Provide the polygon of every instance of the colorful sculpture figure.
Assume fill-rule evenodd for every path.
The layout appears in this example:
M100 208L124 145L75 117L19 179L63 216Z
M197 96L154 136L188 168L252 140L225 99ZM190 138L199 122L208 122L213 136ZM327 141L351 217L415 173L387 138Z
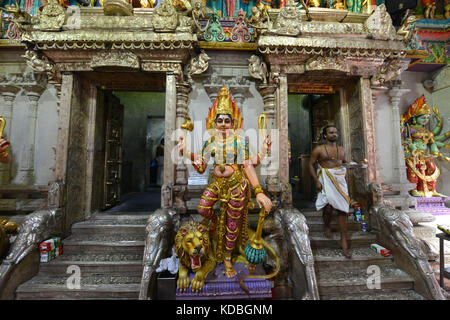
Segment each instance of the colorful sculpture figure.
M445 144L443 141L450 137L450 131L440 135L443 126L442 117L435 105L432 109L437 119L437 125L430 131L427 127L432 113L430 108L426 102L423 94L407 110L401 118L402 132L402 143L404 147L405 157L407 169L407 176L409 181L416 184L416 189L411 191L411 195L419 197L430 197L434 196L443 197L447 197L435 191L436 181L440 174L440 170L434 163L434 159L437 157L450 163L450 158L443 155L439 149L443 147L450 148L450 144Z
M226 277L231 278L235 276L236 272L233 266L232 259L236 259L244 249L249 239L249 232L247 224L248 210L253 206L250 186L254 190L259 206L270 212L272 204L269 198L264 194L257 177L254 167L258 165L270 147L270 141L264 140L264 147L260 156L259 152L256 157L251 157L248 140L239 134L243 121L240 112L226 87L222 87L219 92L217 98L210 109L206 123L207 128L212 136L205 143L200 153L196 154L186 151L186 155L192 162L193 167L200 173L204 172L211 157L214 161L214 167L211 177L212 181L202 194L198 208L198 212L204 219L202 224L208 226L212 240L215 244L215 260L219 263L224 262ZM217 217L212 206L220 200L220 213ZM180 137L179 149L181 154L184 154L185 144Z
M223 29L220 23L220 19L219 16L216 11L212 13L211 14L207 24L205 28L205 32L203 34L204 39L207 41L211 41L220 42L225 40L225 34Z
M6 121L0 114L0 163L9 163L11 159L11 155L9 154L8 149L10 145L10 142L4 139L3 134L4 129L6 125Z
M415 50L419 49L420 45L419 40L417 33L416 31L415 33L415 29L417 18L413 15L409 15L403 22L401 27L397 32L398 35L403 36L404 41L407 47L407 49L414 50Z
M445 19L449 19L450 17L450 0L446 0L444 6L444 17Z
M423 9L424 13L424 17L427 19L434 19L435 12L436 8L436 5L435 0L422 0Z
M308 2L308 6L311 7L320 7L320 0L309 0Z
M347 8L349 12L361 13L362 5L363 0L347 0L346 2Z

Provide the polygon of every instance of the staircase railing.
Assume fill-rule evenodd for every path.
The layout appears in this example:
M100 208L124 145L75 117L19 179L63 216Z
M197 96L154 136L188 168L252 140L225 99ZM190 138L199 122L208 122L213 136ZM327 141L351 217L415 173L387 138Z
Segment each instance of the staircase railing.
M314 259L311 248L309 237L309 229L306 223L306 218L301 212L294 208L281 208L275 212L274 217L279 230L283 234L283 238L285 239L288 251L290 254L289 262L290 268L290 277L294 286L294 299L315 300L320 300L314 266Z
M146 223L146 238L143 259L143 272L140 289L139 298L141 300L155 299L156 277L156 270L160 263L161 259L168 257L174 242L175 236L179 223L179 216L175 210L169 209L159 209L152 213Z
M371 227L377 234L377 240L384 246L390 249L394 256L396 265L411 275L415 281L414 289L419 293L428 299L437 300L445 300L449 298L447 293L440 287L436 279L433 271L427 259L426 249L422 241L417 238L413 231L413 226L408 215L402 211L396 209L386 201L383 201L380 187L372 184L371 189L374 194L374 205L370 210L370 218Z
M62 215L60 209L42 209L34 212L26 216L20 224L18 228L18 235L12 244L6 257L0 266L0 299L13 299L15 289L22 283L37 274L39 262L39 256L37 248L40 242L53 236L60 236L61 219ZM14 272L18 270L21 272Z

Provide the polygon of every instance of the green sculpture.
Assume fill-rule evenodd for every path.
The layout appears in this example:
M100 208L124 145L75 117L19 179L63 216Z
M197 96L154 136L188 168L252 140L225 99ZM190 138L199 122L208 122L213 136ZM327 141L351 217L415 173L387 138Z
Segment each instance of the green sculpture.
M429 124L432 113L430 107L426 104L424 94L407 109L401 118L402 132L402 143L404 147L407 175L409 181L416 184L416 189L412 190L411 195L419 197L430 197L434 196L441 197L447 197L435 191L436 181L440 174L440 170L434 163L434 159L437 158L450 162L450 158L443 155L440 151L441 148L450 148L450 144L442 142L450 137L450 131L441 134L443 123L443 119L435 105L432 109L437 121L433 129L428 129L427 125Z

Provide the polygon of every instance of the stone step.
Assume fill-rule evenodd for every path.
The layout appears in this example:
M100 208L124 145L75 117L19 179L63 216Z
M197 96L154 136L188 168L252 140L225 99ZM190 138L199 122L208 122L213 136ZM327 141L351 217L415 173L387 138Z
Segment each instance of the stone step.
M312 249L313 248L340 248L340 233L336 232L332 232L332 239L328 239L323 232L310 232L309 236ZM349 242L349 248L369 247L371 243L376 243L376 235L370 232L356 231L348 231Z
M85 286L96 285L105 285L128 284L138 284L141 282L141 278L142 274L137 275L129 274L125 274L121 272L112 272L107 274L92 272L87 273L80 273L80 281L81 287ZM73 272L69 274L70 273L62 273L49 275L47 274L39 274L26 282L19 287L25 287L45 285L57 285L66 286L68 280L73 274Z
M145 225L139 224L101 224L97 223L93 224L89 223L77 223L72 226L72 235L89 235L93 234L98 235L105 235L130 234L138 236L145 237ZM101 219L97 221L102 221Z
M361 301L368 300L425 300L425 298L413 290L388 291L376 290L373 292L363 293L340 295L342 294L334 295L329 295L321 296L321 300L357 300Z
M140 284L122 284L86 285L81 285L81 289L70 289L65 285L53 285L53 284L33 286L24 284L19 287L16 292L16 299L21 300L72 300L95 299L112 299L116 300L121 299L128 299L137 300L139 297Z
M100 253L115 254L122 253L124 254L141 253L144 251L145 241L124 241L116 242L94 241L74 241L64 240L63 245L63 255L68 254L78 254L82 253L86 254L91 253Z
M111 273L120 273L124 275L134 276L138 277L142 275L143 266L141 260L133 261L121 261L117 262L105 261L79 261L61 260L59 257L49 262L40 264L39 273L41 275L51 275L67 273L68 267L74 265L79 267L82 275L88 273L108 274Z
M365 293L379 291L393 291L414 289L414 279L403 271L393 266L380 266L380 283L381 289L369 289L367 283L370 276L374 276L372 271L369 275L367 269L351 270L326 270L316 269L316 273L319 291L319 295L348 294Z
M102 213L98 213L91 216L89 220L81 222L79 223L90 223L90 224L107 222L109 224L143 224L145 225L150 215L151 214L129 214L129 213L117 215L107 214Z
M366 247L360 248L351 248L350 252L352 255L352 259L347 259L343 254L342 249L334 248L322 248L314 249L313 253L315 264L315 268L318 270L353 270L360 269L366 270L371 265L385 266L389 265L393 265L393 261L392 257L385 257Z
M323 221L319 221L313 220L315 221L307 221L307 224L310 232L323 232L325 229ZM361 223L357 222L352 219L347 221L347 227L348 231L357 231L361 230ZM335 232L339 232L340 229L338 224L336 223L338 222L332 222L330 225L332 231Z
M143 257L143 250L139 251L126 253L116 252L81 252L74 254L68 254L64 252L62 255L57 258L58 261L71 261L84 262L82 261L89 262L119 262L123 261L125 262L142 261Z
M113 242L120 243L138 241L145 241L145 235L143 234L127 232L115 233L112 232L108 233L80 233L72 233L72 235L64 239L63 243L70 242L80 241L99 242Z
M301 213L305 216L307 223L314 222L323 222L323 215L321 211L303 211L303 209L300 209ZM347 215L347 223L356 222L353 215ZM337 215L335 212L332 216L332 223L337 223ZM365 218L367 218L367 215L365 215Z

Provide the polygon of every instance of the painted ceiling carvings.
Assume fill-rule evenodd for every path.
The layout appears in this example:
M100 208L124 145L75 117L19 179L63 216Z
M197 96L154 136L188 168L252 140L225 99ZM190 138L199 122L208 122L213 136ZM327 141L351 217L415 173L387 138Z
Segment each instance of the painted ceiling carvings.
M85 71L108 67L127 68L152 72L173 72L180 74L187 73L181 78L190 80L192 76L207 69L207 61L200 61L198 66L188 65L189 58L196 56L195 51L200 47L199 36L202 32L195 13L202 8L193 9L182 0L175 8L169 0L165 0L155 9L134 9L132 15L108 16L99 8L64 8L55 0L50 0L38 17L32 20L32 25L23 32L22 41L27 42L31 49L45 54L39 58L30 51L25 57L41 72L50 72L55 66L62 71ZM395 67L405 55L406 51L405 45L397 35L384 5L378 6L372 15L365 14L351 15L340 20L330 14L329 10L311 11L309 17L295 5L294 0L289 0L284 8L278 9L270 9L266 15L265 32L259 33L256 43L260 61L252 60L249 65L252 77L259 79L264 83L277 78L280 73L301 74L308 72L326 72L330 70L342 73L367 77L377 74L373 81L377 82L395 77ZM67 52L76 52L71 58L69 63ZM169 52L177 52L169 56Z

